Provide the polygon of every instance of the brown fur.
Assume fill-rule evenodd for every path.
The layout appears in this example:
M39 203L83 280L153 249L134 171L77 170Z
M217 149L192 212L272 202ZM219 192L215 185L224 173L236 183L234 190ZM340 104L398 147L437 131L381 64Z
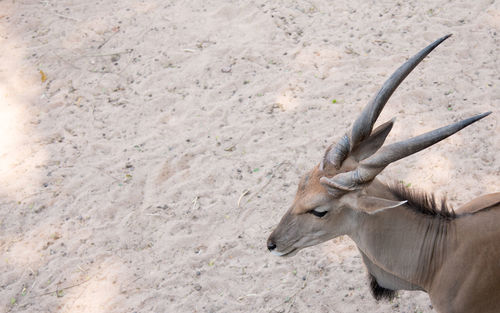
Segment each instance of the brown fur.
M455 219L457 216L454 210L447 205L446 198L444 198L438 203L434 194L430 194L416 190L407 188L402 184L399 183L388 186L390 191L397 199L402 201L407 200L408 208L422 214L448 220Z

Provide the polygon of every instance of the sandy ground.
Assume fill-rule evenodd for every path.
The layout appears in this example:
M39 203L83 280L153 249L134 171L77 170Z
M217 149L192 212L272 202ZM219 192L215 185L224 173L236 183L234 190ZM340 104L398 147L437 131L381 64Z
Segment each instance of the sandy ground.
M280 259L266 252L265 240L291 202L300 176L319 162L325 148L342 134L387 77L410 56L444 34L454 35L437 49L407 79L390 100L379 122L398 117L388 142L400 140L485 111L494 111L489 117L433 147L388 167L380 176L385 180L398 180L448 197L455 206L483 193L500 191L500 4L498 0L458 1L343 1L150 1L2 0L0 10L0 312L433 312L427 294L419 292L402 292L393 302L376 302L369 293L364 266L350 238L340 238L302 251L292 258Z

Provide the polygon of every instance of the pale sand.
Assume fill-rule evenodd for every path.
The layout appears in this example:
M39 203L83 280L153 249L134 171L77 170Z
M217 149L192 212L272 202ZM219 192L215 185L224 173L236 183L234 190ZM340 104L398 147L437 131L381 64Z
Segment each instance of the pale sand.
M398 117L388 142L404 139L478 113L493 111L492 115L431 148L388 167L380 176L385 180L399 180L448 197L454 206L486 192L499 191L500 161L500 1L402 1L397 5L367 1L184 1L102 1L0 0L0 312L433 312L425 292L403 292L392 302L376 302L369 293L365 269L353 242L344 237L302 251L292 258L281 259L266 252L265 240L291 202L300 176L319 162L325 148L341 135L387 77L406 59L437 38L452 32L453 36L441 45L408 77L389 102L378 122ZM47 78L42 83L39 69Z

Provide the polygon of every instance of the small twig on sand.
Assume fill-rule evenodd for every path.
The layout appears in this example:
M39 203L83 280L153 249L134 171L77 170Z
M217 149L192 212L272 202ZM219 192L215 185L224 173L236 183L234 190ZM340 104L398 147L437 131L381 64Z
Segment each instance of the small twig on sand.
M97 47L97 49L100 49L115 36L119 31L117 31L115 32L109 36L106 40Z
M96 166L91 166L96 170L97 170L102 173L111 178L117 182L121 182L121 180L112 175Z
M75 305L76 301L78 301L83 293L85 292L88 287L88 286L89 285L85 286L81 292L74 298L72 303L71 306L70 306L68 311L70 312L74 311L72 310L74 305Z
M286 298L283 302L277 305L270 309L270 313L274 311L279 307L286 304L286 303L290 303L290 305L288 311L289 313L295 302L295 298L298 294L300 292L305 289L305 288L307 285L307 281L304 281L300 289L296 290L291 296ZM308 276L309 278L310 268L307 272L306 276L305 274L305 278L306 280Z
M295 298L299 292L303 290L307 285L307 282L304 282L301 288L299 289L293 294L289 297L288 297L281 303L272 308L271 309L269 312L273 312L274 311L279 307L286 304L291 302L288 312L290 312L291 308L295 302Z
M49 9L46 10L48 11L56 16L66 19L72 20L77 22L81 22L81 20L77 19L76 18L64 15L58 13ZM45 8L49 5L49 1L40 1L40 2Z
M33 289L36 283L36 280L35 280L27 293L27 294L31 292Z
M81 20L77 19L76 18L64 15L51 11L52 14L61 18L72 20L76 22L81 22Z
M53 54L59 59L65 63L69 65L75 69L80 70L81 70L81 68L68 61L60 56L52 50L51 51L52 55Z
M245 190L240 196L238 200L237 207L238 208L240 208L241 201L243 197L250 193L250 190Z
M280 168L282 166L285 164L289 164L291 163L287 161L283 161L276 166L274 170L272 170L271 174L266 183L249 197L246 202L246 204L250 202L253 198L254 197L258 194L265 188L267 187L275 176L277 172ZM238 201L238 208L240 207L240 203ZM243 197L245 195L244 193Z
M91 277L79 283L74 284L63 288L58 288L55 290L54 290L37 295L32 296L34 297L38 297L54 293L60 294L59 293L62 291L70 289L81 285L91 280L94 277Z
M125 288L127 288L134 283L140 279L144 277L143 276L139 276L137 277L126 285L124 286L120 289L120 293L124 293L127 289Z
M93 54L81 55L80 57L84 58L99 57L105 57L118 55L129 54L132 52L130 51L128 49L124 51L122 51L111 53L97 54Z
M196 196L192 201L193 204L192 209L194 210L196 206L198 203L198 198L200 197Z

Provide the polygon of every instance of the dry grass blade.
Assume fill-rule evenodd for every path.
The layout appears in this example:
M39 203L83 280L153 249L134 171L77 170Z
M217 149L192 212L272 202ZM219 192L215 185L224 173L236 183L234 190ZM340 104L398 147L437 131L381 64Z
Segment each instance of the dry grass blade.
M249 191L251 190L245 190L240 196L238 200L237 207L238 208L240 208L242 198L251 192Z
M284 161L276 165L274 170L272 170L271 174L265 184L261 187L248 198L245 204L249 203L254 197L260 193L263 189L267 187L275 176L279 169L285 164L290 165L290 162L288 161ZM239 204L238 202L238 206L239 208Z
M37 295L33 295L32 297L38 297L55 293L56 293L58 296L60 292L66 290L79 286L91 280L94 277L91 277L79 283L74 284L66 287L60 288L56 288L58 289L54 290Z

